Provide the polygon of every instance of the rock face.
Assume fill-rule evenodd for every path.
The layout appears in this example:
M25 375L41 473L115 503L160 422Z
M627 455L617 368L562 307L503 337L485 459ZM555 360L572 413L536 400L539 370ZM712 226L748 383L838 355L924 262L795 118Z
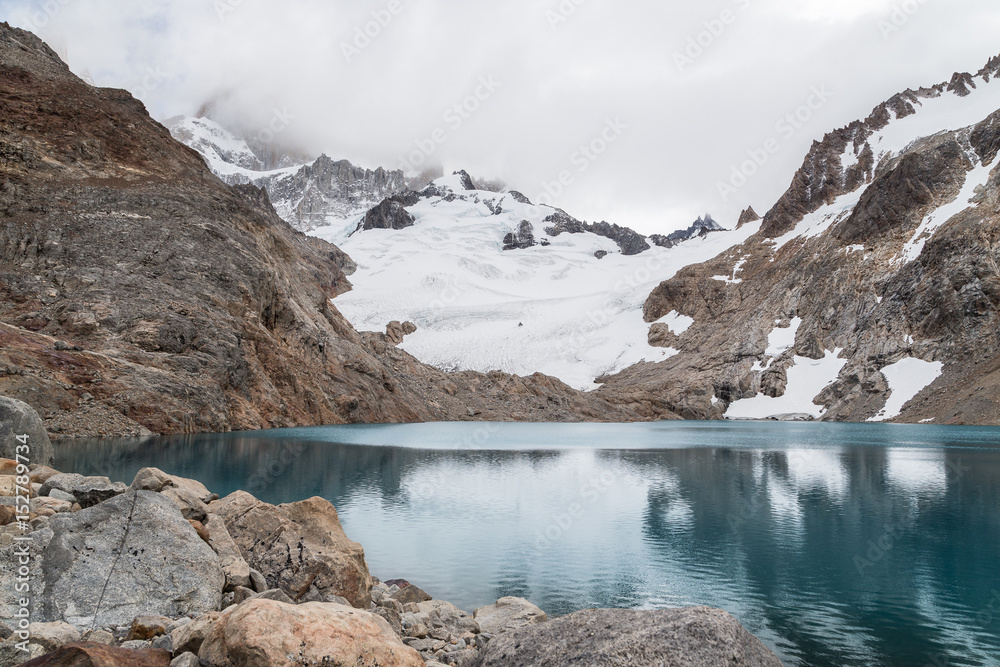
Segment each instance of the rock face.
M295 174L256 178L252 183L266 190L279 215L301 231L307 231L329 224L331 219L344 218L368 208L374 204L405 190L407 183L402 171L388 171L380 167L374 170L358 167L345 160L336 161L322 154L314 163L301 167Z
M738 221L737 228L738 229L749 223L755 222L761 219L760 217L752 207L749 207L742 212Z
M300 231L309 231L364 211L381 201L407 189L407 180L401 170L367 169L356 166L345 160L334 160L324 154L314 160L286 151L276 157L266 147L255 146L208 118L191 118L179 117L168 120L166 124L174 138L204 155L208 165L219 178L231 185L252 185L266 192L279 216Z
M497 634L513 630L526 625L546 622L548 618L547 614L529 601L522 598L512 597L505 597L498 600L495 604L479 608L474 611L474 618L479 624L481 631L492 634Z
M637 255L651 248L644 237L631 229L602 221L602 222L591 224L587 227L590 232L613 240L619 247L624 255Z
M606 222L588 223L577 220L560 210L546 218L545 222L552 224L544 229L551 236L557 236L563 233L575 234L587 232L611 239L618 245L623 255L636 255L650 249L645 237L631 229Z
M562 667L566 665L600 665L608 667L687 667L691 665L728 665L743 667L781 667L781 661L726 612L706 607L656 611L596 610L583 611L546 623L529 625L493 638L482 652L478 667Z
M244 492L237 492L210 505L210 511L222 519L249 566L263 574L270 588L279 588L295 602L310 600L322 601L329 595L341 596L357 607L367 609L371 603L372 582L361 545L349 540L342 529L335 509L328 501L318 498L280 506L265 504Z
M377 229L388 229L399 230L412 226L415 221L414 217L405 209L403 204L393 199L386 199L377 206L369 210L358 227L358 231Z
M80 629L88 629L94 625L128 625L138 616L154 614L173 618L215 610L219 606L225 579L216 554L204 543L170 500L158 494L144 491L134 491L73 514L58 514L49 521L45 530L52 532L40 556L44 588L36 618L48 621L64 621Z
M827 386L814 389L805 400L813 415L832 420L862 421L896 416L886 411L894 392L918 391L902 408L896 421L948 424L992 424L1000 420L999 342L995 334L1000 322L1000 176L995 168L1000 129L1000 112L987 113L1000 60L996 57L979 74L957 78L962 85L943 84L898 95L876 108L868 118L831 133L813 146L788 190L760 222L744 222L760 229L741 245L704 264L687 267L656 288L646 302L644 314L655 343L681 351L666 362L636 366L615 377L597 393L643 407L651 417L661 411L695 419L722 417L740 399L794 395L793 374L822 360L835 365ZM940 104L953 104L940 133L894 140L898 121ZM926 382L890 384L884 371L901 363L932 369ZM693 319L694 324L680 336L666 335L657 321L673 312ZM794 322L791 344L776 350L769 339ZM772 410L776 414L803 411L797 407Z
M95 88L76 78L46 45L30 33L0 23L0 245L0 393L32 404L52 431L67 435L125 435L242 430L322 424L464 420L470 407L487 419L509 420L515 411L539 420L586 420L586 413L627 420L626 412L546 379L473 374L449 375L421 364L377 335L358 334L329 300L348 289L343 252L331 244L299 233L277 216L265 193L253 186L233 188L214 177L199 154L175 141L166 129L148 117L142 104L125 91Z
M54 451L44 424L33 408L22 401L0 396L0 458L15 459L17 452L27 456L31 463L50 465L54 460ZM25 442L16 437L28 435L27 441L28 449L26 455L24 449L16 449Z
M404 645L381 617L338 604L307 603L295 606L267 600L251 600L223 614L201 646L197 656L204 667L277 667L307 664L349 665L359 667L423 667L424 662L416 651Z

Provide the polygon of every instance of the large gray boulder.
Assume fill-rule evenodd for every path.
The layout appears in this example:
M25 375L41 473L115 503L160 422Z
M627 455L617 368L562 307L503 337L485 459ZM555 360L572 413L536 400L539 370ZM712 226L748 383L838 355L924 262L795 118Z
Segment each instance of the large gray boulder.
M547 623L533 624L496 636L485 646L478 667L562 667L568 665L599 665L605 667L680 667L725 665L729 667L781 667L780 660L728 613L717 609L699 607L692 608L650 611L616 610L585 610Z
M41 485L39 496L52 496L52 491L60 491L73 497L75 501L80 504L82 508L87 508L98 504L125 492L128 487L122 482L112 482L108 477L87 477L74 473L61 473L52 476ZM65 500L63 496L58 495L53 497Z
M54 450L43 422L35 410L26 403L18 400L0 396L0 458L14 459L17 452L16 446L23 444L15 437L23 435L28 435L27 443L29 447L28 457L31 463L42 465L51 465L54 461Z
M46 526L52 536L39 555L44 587L36 620L65 621L79 628L129 625L137 616L158 615L174 618L199 615L219 608L226 579L218 555L205 543L171 500L157 493L133 491L76 513L53 516Z

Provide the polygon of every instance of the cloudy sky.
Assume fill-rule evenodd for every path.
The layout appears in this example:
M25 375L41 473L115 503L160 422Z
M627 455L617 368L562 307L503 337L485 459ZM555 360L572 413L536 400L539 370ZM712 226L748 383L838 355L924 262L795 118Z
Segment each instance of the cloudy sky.
M0 0L0 19L39 33L80 73L100 85L126 88L145 102L154 118L193 113L211 100L218 115L264 135L276 128L282 141L312 153L324 152L365 166L410 167L435 162L483 177L500 178L534 199L548 191L553 202L578 217L614 221L649 233L682 227L706 210L728 225L748 203L763 214L784 191L813 139L866 114L895 91L946 81L954 71L975 71L1000 50L1000 6L991 0L503 0L135 0ZM780 147L740 189L720 193L733 168L774 138ZM778 123L790 113L799 120Z

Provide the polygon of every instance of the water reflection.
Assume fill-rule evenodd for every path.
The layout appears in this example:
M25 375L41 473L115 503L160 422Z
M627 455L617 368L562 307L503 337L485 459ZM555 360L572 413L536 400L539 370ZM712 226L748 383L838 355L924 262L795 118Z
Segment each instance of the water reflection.
M996 430L881 427L716 424L570 428L570 433L548 426L532 431L506 426L491 435L488 452L444 446L464 439L444 427L374 431L380 442L389 432L403 447L339 444L336 440L364 441L366 430L311 429L299 432L79 442L59 449L58 467L127 481L146 464L202 481L221 495L243 487L273 504L319 495L335 502L349 536L364 544L372 571L385 578L403 577L417 582L435 595L470 609L505 595L526 596L556 615L592 606L647 607L705 604L727 608L792 665L1000 665L1000 455ZM523 445L552 442L548 451L524 451Z

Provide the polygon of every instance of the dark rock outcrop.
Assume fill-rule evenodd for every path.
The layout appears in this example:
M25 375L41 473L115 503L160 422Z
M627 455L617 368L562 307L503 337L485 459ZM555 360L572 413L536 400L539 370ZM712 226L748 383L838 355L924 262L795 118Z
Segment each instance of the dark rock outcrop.
M557 209L556 212L545 218L544 223L553 223L545 228L545 232L550 236L556 237L563 233L576 234L583 233L588 231L586 224L576 219L569 215L564 211Z
M476 667L563 667L567 665L600 665L604 667L687 667L693 665L726 665L745 667L781 667L781 661L727 612L702 607L696 608L652 611L610 610L585 610L546 623L532 624L498 635L485 646Z
M471 176L464 170L455 171L453 175L460 176L460 183L463 190L470 191L477 189Z
M530 199L518 191L511 190L505 194L509 196L517 202L527 205L532 205Z
M506 235L503 240L503 250L508 250L525 249L537 245L534 234L534 229L530 222L524 220L519 224L517 232L511 232Z
M761 220L761 218L751 206L744 210L739 217L736 229L742 228L746 224Z
M592 223L581 222L559 209L554 213L545 218L544 222L552 224L544 229L549 236L558 236L563 233L578 234L588 232L613 240L625 255L635 255L650 249L645 237L631 229L606 222Z
M618 245L624 255L630 256L639 254L650 249L645 237L631 229L602 221L602 222L589 224L587 231L612 240Z
M357 231L362 231L376 229L390 229L397 230L404 229L413 225L415 221L414 216L407 211L402 203L393 199L387 199L367 212L363 220L358 226Z

